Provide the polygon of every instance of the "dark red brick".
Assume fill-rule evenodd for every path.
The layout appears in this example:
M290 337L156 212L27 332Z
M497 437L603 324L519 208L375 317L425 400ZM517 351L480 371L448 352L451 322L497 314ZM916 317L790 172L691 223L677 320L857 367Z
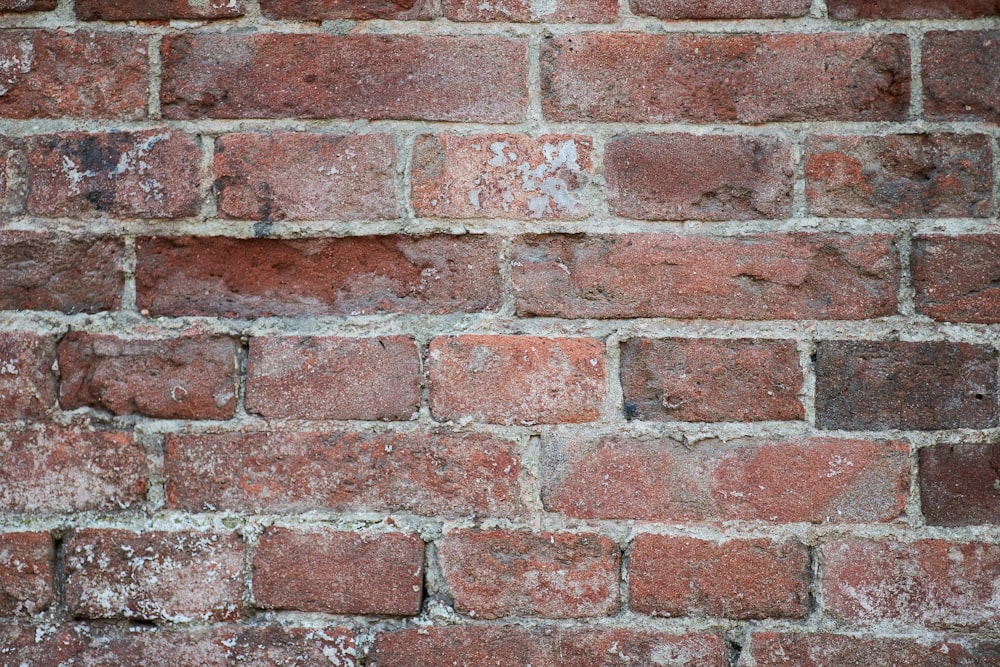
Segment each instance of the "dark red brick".
M922 73L925 117L930 120L978 120L990 123L1000 123L1000 69L996 66L1000 58L1000 30L992 31L951 31L931 32L924 34L922 60Z
M321 134L277 132L272 134L253 133L225 135L216 141L214 167L215 191L218 208L224 217L255 220L384 219L396 217L395 174L395 147L391 136L383 134L339 136Z
M729 19L752 18L785 18L806 16L811 4L810 0L704 0L696 2L689 0L629 0L632 13L642 16L652 16L665 19Z
M914 299L917 312L941 321L987 323L1000 323L1000 235L983 234L954 236L937 235L916 237L913 241L911 255L911 277L915 292Z
M987 428L998 424L997 401L997 355L986 346L943 342L821 341L816 348L816 423L822 429L903 429L926 430L961 428Z
M870 638L822 633L800 633L754 632L738 665L762 667L983 667L1000 664L1000 644L994 641L976 642L949 640Z
M806 190L811 213L822 216L881 218L930 217L987 217L992 210L992 168L993 152L987 135L915 134L882 136L828 136L810 137L806 144Z
M50 11L56 8L57 0L0 0L0 12L21 12L44 11Z
M20 331L1 331L0 336L0 420L41 419L49 414L56 400L56 383L52 368L55 363L55 337Z
M527 100L527 64L525 42L496 36L459 37L398 35L394 36L360 35L339 36L314 34L195 34L164 37L162 52L163 63L162 106L166 118L272 118L279 117L400 119L495 122L518 122L524 118Z
M499 241L482 236L438 236L393 236L284 240L213 237L177 237L141 238L137 240L136 286L138 306L158 315L213 315L232 317L355 315L386 312L427 313L470 312L499 309L502 291L498 265Z
M138 20L204 19L218 19L244 16L245 9L241 0L76 0L75 6L77 18L85 21L98 20L115 21Z
M362 534L346 531L301 531L271 526L263 535L253 559L253 594L257 604L263 608L350 614L370 614L405 616L418 614L421 606L424 552L424 542L417 535L398 533Z
M261 0L261 11L267 18L311 20L315 21L343 19L355 19L362 20L376 18L398 20L430 19L434 17L435 11L432 0Z
M519 315L579 318L616 318L655 317L757 320L780 319L863 319L893 314L896 310L900 267L898 255L890 235L849 235L796 233L751 235L726 238L656 234L589 235L585 238L561 235L520 237L513 248L512 279Z
M18 616L38 613L48 608L54 600L53 577L55 558L52 537L47 533L37 532L0 533L0 616ZM0 648L0 660L7 659Z
M827 6L831 17L840 20L873 19L963 19L995 16L1000 15L1000 3L995 0L827 0Z
M954 445L942 444L920 450L920 479L921 501L924 517L929 525L957 526L975 524L1000 524L1000 443L979 443Z
M910 485L908 448L904 443L823 438L807 438L784 440L749 439L726 442L716 440L700 441L691 447L669 439L606 438L596 443L569 436L545 438L542 476L542 501L546 510L581 519L622 519L656 521L766 521L783 523L806 522L885 522L899 518L904 513Z
M593 33L545 38L541 54L543 109L546 118L559 121L660 122L674 121L763 123L772 121L881 120L904 120L908 109L910 80L908 44L905 35L847 34L782 34L706 36Z
M148 37L126 32L111 33L15 30L0 32L0 117L21 119L70 117L132 120L145 118L148 99L149 66L147 56Z
M767 539L731 540L719 543L688 537L642 534L637 537L631 549L630 590L630 609L642 613L669 616L693 615L746 619L805 617L807 611L809 576L809 557L805 546L793 540L775 541Z
M555 618L573 618L614 614L618 607L620 554L618 546L608 538L586 533L536 533L517 531L468 529L448 532L438 547L438 557L445 581L457 611L478 618L496 618L521 615Z
M486 3L479 0L442 0L442 7L445 17L453 21L506 22L587 23L612 23L618 19L618 4L616 0L557 0L547 3L538 3L531 0L492 0Z

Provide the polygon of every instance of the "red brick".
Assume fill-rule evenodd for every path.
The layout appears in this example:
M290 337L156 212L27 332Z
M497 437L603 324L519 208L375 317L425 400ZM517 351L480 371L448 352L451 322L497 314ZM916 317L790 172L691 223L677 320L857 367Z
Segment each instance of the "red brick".
M951 629L993 633L1000 629L1000 610L996 603L996 584L1000 566L1000 546L982 543L959 543L940 540L920 540L908 543L889 539L878 541L859 538L843 538L821 545L820 556L822 599L829 615L834 619L853 624L903 626L920 626L933 629Z
M924 517L929 525L959 526L973 524L1000 524L1000 443L979 443L954 445L942 444L920 450L920 479L921 501Z
M647 134L626 136L609 142L606 148L604 171L608 189L608 202L612 213L631 218L658 220L715 220L781 218L791 215L792 175L791 145L780 138L762 136L746 137L674 134L664 135Z
M459 664L468 667L523 667L527 665L544 665L548 667L620 667L628 665L682 665L692 667L722 667L726 666L725 649L721 636L707 633L674 634L652 631L592 628L577 630L546 627L528 628L510 625L457 626L404 629L377 634L367 663L373 667L452 667Z
M623 519L657 521L766 521L783 523L806 522L885 522L899 518L904 511L910 487L908 447L904 443L824 438L801 438L782 440L699 441L691 447L669 439L635 439L616 437L593 442L567 436L545 438L541 500L546 510L581 519Z
M395 147L391 136L383 134L340 136L306 133L277 132L272 134L240 134L226 135L216 140L214 168L216 198L219 210L225 217L256 220L383 219L396 217L395 176Z
M447 421L469 417L476 421L505 424L585 422L598 420L606 389L604 343L586 338L551 338L526 336L464 335L434 338L430 344L430 407L435 419Z
M57 0L0 0L0 12L20 12L43 11L50 11L56 8Z
M148 98L149 65L147 59L148 37L132 33L100 33L89 31L64 32L60 31L25 31L3 31L0 35L0 87L4 91L0 98L0 117L21 119L70 117L132 120L145 118Z
M360 35L338 36L313 33L306 35L284 34L234 35L210 34L166 36L163 42L162 108L166 118L274 118L278 117L401 119L496 122L518 122L524 118L527 100L527 65L525 42L496 36L459 37L398 35L394 36Z
M986 428L998 425L997 396L997 354L985 346L960 343L940 342L821 341L816 348L816 424L823 429L903 429L926 430L961 428Z
M716 422L729 421L795 420L805 418L804 409L798 398L804 380L795 341L696 339L661 339L636 338L625 341L621 347L621 379L627 415L643 420Z
M641 16L652 16L665 19L729 19L752 18L781 18L806 16L810 7L810 0L706 0L695 2L688 0L630 0L631 12Z
M1000 4L995 0L827 0L828 9L831 17L840 20L873 19L960 19L986 17L1000 15Z
M913 240L911 255L911 277L915 292L914 299L917 312L941 321L970 322L988 324L1000 322L1000 235L977 235L948 236L940 235L917 237Z
M376 18L398 20L428 19L436 16L432 0L261 0L261 11L267 18L313 20L356 19L360 20Z
M882 136L828 136L810 137L806 144L806 190L811 213L821 216L884 218L919 217L987 217L992 209L992 149L987 135L914 134Z
M593 170L590 154L592 143L591 138L575 135L542 135L536 139L525 135L499 134L464 136L442 134L418 136L414 147L412 201L416 213L422 216L452 218L472 218L495 217L519 219L579 219L589 216L588 207L577 192L589 183Z
M241 539L232 534L188 531L182 532L147 531L143 532L109 529L85 529L72 534L65 543L66 603L71 614L78 618L159 620L179 622L234 619L241 616L243 582L241 573L245 548Z
M780 618L801 618L807 614L809 571L809 557L805 546L793 540L775 541L767 539L731 540L719 543L688 537L642 534L637 537L631 549L630 590L630 608L636 612L667 616L693 615L745 619Z
M366 535L343 531L299 531L271 526L263 535L253 559L253 594L257 604L263 608L350 614L415 615L420 611L422 592L424 544L417 535L392 533Z
M530 0L493 0L489 3L478 0L442 0L442 9L446 18L453 21L504 22L591 23L612 23L618 19L618 4L616 0L556 0L550 3L537 3Z
M420 403L420 354L413 339L405 336L384 336L376 338L316 337L267 337L251 339L246 383L246 409L267 418L401 420L411 419Z
M444 578L458 612L478 618L496 618L521 615L555 618L573 618L613 614L618 608L620 553L618 546L608 538L589 533L536 533L517 531L468 529L448 532L438 547L438 556Z
M592 33L545 38L541 53L543 110L546 117L556 121L663 122L681 121L762 123L771 121L836 120L904 120L909 106L909 49L905 35L843 34L784 34L696 36L681 34L655 35Z
M68 133L32 136L27 141L29 194L27 201L28 211L36 215L55 216L91 215L121 217L175 218L197 214L199 206L198 186L201 149L195 137L166 129L134 132L90 133Z
M47 533L37 532L0 533L0 616L17 616L38 613L48 608L54 600L53 573L55 558L52 537ZM6 659L1 649L0 659Z
M332 432L248 433L167 436L165 464L167 506L192 512L211 510L300 513L321 508L336 512L367 511L389 512L406 511L420 515L449 516L514 516L520 511L519 490L520 459L514 442L484 434L416 431L401 433Z
M244 16L245 10L240 0L155 0L76 0L75 8L77 17L85 21L98 20L115 21L138 20L204 19L218 19Z
M799 633L755 632L750 639L749 647L744 649L746 658L739 662L740 666L753 664L758 667L983 667L1000 664L1000 645L996 642L975 642L948 640L869 638L823 633Z
M615 318L656 317L754 320L779 319L863 319L893 314L896 310L900 268L898 255L890 235L852 235L795 233L750 235L727 238L654 234L591 235L585 238L559 235L521 237L513 246L512 275L518 315L578 318Z
M93 511L113 511L139 506L145 498L147 487L147 465L141 447L134 442L131 434L119 431L93 431L78 427L48 426L42 429L14 430L7 428L0 432L0 456L5 463L0 468L0 508L7 512L32 513Z
M80 237L44 232L0 231L0 309L13 310L51 310L72 313L82 312L93 313L104 310L115 310L120 306L124 285L123 262L124 244L122 239L90 237Z
M70 332L60 342L58 356L61 375L59 401L64 409L91 407L117 414L137 414L168 419L227 419L234 415L236 400L236 342L229 338L200 335L158 340L123 339L115 336Z
M56 401L56 384L52 368L55 362L55 338L49 336L20 331L1 331L0 336L0 419L8 420L45 418Z
M498 310L502 292L498 265L499 245L496 239L480 236L435 236L356 237L292 240L209 237L180 237L138 238L136 284L138 305L156 315L214 315L230 317L349 315L395 312L428 314Z
M943 31L926 33L923 40L922 73L925 117L930 120L979 120L992 123L1000 123L1000 72L996 64L1000 59L1000 31Z

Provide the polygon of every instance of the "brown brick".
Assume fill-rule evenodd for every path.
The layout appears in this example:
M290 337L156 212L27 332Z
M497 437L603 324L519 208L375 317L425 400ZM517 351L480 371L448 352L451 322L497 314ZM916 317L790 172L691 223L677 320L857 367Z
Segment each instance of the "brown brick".
M719 543L688 537L642 534L637 537L631 549L630 590L630 608L637 612L668 616L694 615L746 619L779 618L801 618L807 614L809 559L805 546L793 540L743 539Z
M371 614L405 616L418 614L421 605L424 552L424 542L416 534L386 533L367 535L344 531L299 531L271 526L263 535L253 559L253 594L257 604L263 608L350 614Z
M1000 546L976 542L962 543L926 539L908 543L889 539L878 541L859 538L841 538L822 545L819 553L822 597L827 613L834 619L853 624L921 627L995 633L1000 626L1000 609L995 602L997 575L1000 570Z
M48 415L56 400L56 385L52 368L55 362L55 341L54 337L21 331L1 331L0 336L0 419L6 420L29 419L40 419Z
M109 529L85 529L72 534L65 543L66 603L74 617L96 619L135 619L178 622L234 619L242 615L242 568L245 546L234 534L189 531L179 532L148 531L143 532Z
M849 235L794 233L750 235L726 238L656 234L589 235L585 238L561 235L520 237L513 248L512 275L518 315L581 318L667 317L754 320L781 319L863 319L893 314L896 309L900 268L898 254L889 235Z
M731 421L795 420L805 418L804 407L797 398L804 381L795 341L698 339L659 339L637 338L625 341L621 347L621 380L627 416L645 420L718 422Z
M822 633L800 633L754 632L739 662L740 667L817 667L983 667L1000 664L1000 643L993 641L976 642L945 640L870 638Z
M167 435L165 464L167 507L193 512L208 510L299 513L319 509L341 512L362 511L388 512L405 511L421 515L448 516L514 516L520 511L519 490L520 459L514 442L484 434L416 431L403 433L329 432L255 433Z
M604 171L608 189L608 201L611 212L624 217L655 220L717 220L779 218L791 215L792 175L792 159L791 144L779 138L762 136L747 137L675 134L664 135L647 134L628 136L612 140L606 147Z
M987 217L992 209L992 168L993 152L987 135L915 134L882 136L828 136L810 137L806 144L806 190L811 214L823 216L882 218L921 217Z
M909 104L909 53L905 35L843 34L784 34L695 36L683 34L658 35L593 33L545 38L541 53L543 110L546 117L556 121L661 122L677 121L762 123L772 121L843 120L847 121L904 120Z
M396 217L395 176L395 147L391 135L381 134L340 136L306 133L277 132L272 134L253 133L225 135L216 140L214 167L216 202L223 217L258 220L317 220L387 219Z
M524 118L527 100L527 65L525 42L496 36L461 37L396 35L392 36L362 35L336 36L313 33L306 35L284 34L231 35L209 34L166 36L162 44L163 76L161 99L166 118L274 118L279 117L399 119L495 122L518 122Z
M988 324L1000 322L1000 235L983 234L954 236L937 235L917 237L913 240L911 255L911 276L915 292L914 299L917 312L941 321L970 322Z
M434 17L435 12L432 0L261 0L261 11L266 17L276 19L295 19L319 21L324 20L349 19L363 20L376 18L398 20L430 19Z
M543 135L537 138L513 134L496 134L465 136L441 134L418 136L414 147L412 201L416 213L422 216L452 218L473 218L494 217L520 219L579 219L589 216L588 207L577 192L589 183L593 170L590 155L592 139L576 135Z
M537 3L530 0L493 0L488 3L477 0L442 0L442 7L445 17L453 21L506 22L589 23L612 23L618 19L618 4L616 0L556 0L550 3Z
M383 336L374 338L318 337L263 337L251 339L246 384L246 409L266 418L400 420L411 419L420 403L420 354L413 339L405 336Z
M605 376L604 343L586 338L551 338L532 336L465 335L434 338L430 344L430 407L435 419L447 421L469 417L477 421L506 424L543 423L578 423L598 420L606 388Z
M55 558L52 537L47 533L37 532L0 533L0 616L18 616L38 613L48 608L54 600L53 573ZM0 659L5 659L4 652L0 649Z
M707 633L674 634L652 631L592 628L577 630L546 627L531 628L509 625L455 625L446 627L404 629L377 634L368 662L376 667L452 667L459 664L468 667L523 667L527 665L544 665L548 667L619 667L639 665L682 665L694 667L722 667L726 666L725 649L721 636Z
M479 618L495 618L520 615L556 618L573 618L614 614L618 607L620 553L617 545L608 538L586 533L536 533L517 531L468 529L447 533L437 549L444 579L458 612Z
M496 239L480 236L383 236L290 240L211 237L137 238L136 288L138 305L157 315L215 315L227 317L354 315L388 312L421 313L473 312L498 309L502 297L498 264L499 246Z
M816 349L816 423L822 429L903 429L926 430L961 428L985 428L998 425L997 402L997 355L985 346L960 343L936 342L821 341Z
M21 12L44 11L50 11L56 8L57 0L0 0L0 12Z
M61 340L58 351L60 382L59 402L65 410L87 406L108 411L114 414L136 414L169 419L226 419L233 416L236 403L236 342L229 338L199 335L157 340L124 339L115 336L70 332Z
M45 232L3 231L0 235L0 310L51 310L72 313L82 312L93 313L104 310L114 310L120 306L124 285L123 262L124 244L121 239L108 238L78 237Z
M924 116L930 120L979 120L991 123L1000 123L1000 72L996 64L1000 59L1000 30L990 31L951 31L929 32L924 35L922 59L924 107Z
M546 510L581 519L621 519L655 521L766 521L783 523L806 522L885 522L899 518L904 512L910 486L908 448L905 443L823 438L800 438L785 440L748 439L726 442L715 440L700 441L691 447L669 439L637 439L615 437L593 442L570 436L552 436L544 438L542 501Z
M198 188L201 148L195 137L167 129L133 132L91 133L65 133L30 137L26 143L29 189L27 204L29 213L47 216L71 216L86 215L120 217L176 218L197 214L200 203Z
M139 20L202 19L218 19L239 17L244 15L245 9L241 0L163 0L76 0L75 6L77 18L86 21L97 20L116 21Z
M963 19L995 16L1000 15L1000 3L995 0L827 0L828 9L831 17L840 20L875 19Z
M924 517L929 525L957 526L975 524L1000 524L1000 443L978 443L957 445L941 444L920 451L920 479L921 501Z

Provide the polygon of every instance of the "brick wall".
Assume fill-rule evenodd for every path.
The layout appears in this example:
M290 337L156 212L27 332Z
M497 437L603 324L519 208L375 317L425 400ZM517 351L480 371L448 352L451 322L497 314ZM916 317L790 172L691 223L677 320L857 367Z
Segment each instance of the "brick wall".
M983 0L0 0L0 664L491 666L1000 666L1000 423L997 352L1000 347L1000 4Z

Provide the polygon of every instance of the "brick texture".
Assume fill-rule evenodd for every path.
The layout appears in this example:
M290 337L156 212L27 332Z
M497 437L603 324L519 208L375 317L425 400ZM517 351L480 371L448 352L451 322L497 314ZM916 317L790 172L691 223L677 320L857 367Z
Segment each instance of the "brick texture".
M489 22L510 21L514 22L587 23L610 23L616 21L619 5L613 0L557 0L547 3L537 3L530 0L499 0L489 3L478 2L474 0L442 0L443 13L449 19L455 21L484 21Z
M1000 235L972 235L948 236L935 235L914 238L910 271L916 296L914 298L917 311L938 320L958 322L995 323L1000 322Z
M47 415L56 398L56 385L52 368L55 362L55 337L34 334L29 332L3 331L0 335L0 418L7 420L28 419L38 419Z
M923 667L968 667L993 664L1000 656L1000 644L987 642L973 644L952 640L925 641L909 639L860 638L833 634L782 634L774 632L761 632L753 635L747 655L748 659L739 663L741 667L752 664L758 667L796 666L801 667L819 667L823 665L864 665L872 667L906 667L914 664Z
M843 20L868 19L947 19L958 18L962 19L995 16L1000 15L1000 7L995 0L828 0L827 4L831 17Z
M424 19L432 18L434 14L433 3L428 0L261 0L261 11L267 17L273 19L332 20L341 19L370 19L375 18L401 20Z
M50 11L56 8L57 0L0 0L0 12L22 12L45 11Z
M940 445L920 450L920 482L922 510L927 523L931 525L957 526L975 524L1000 524L1000 445L988 443L981 444Z
M75 7L77 16L84 21L95 20L117 21L136 20L205 19L220 19L237 17L244 15L245 9L241 0L210 0L206 2L193 2L185 0L77 0Z
M708 0L701 2L691 2L687 0L630 0L631 12L641 16L651 16L666 19L721 19L798 17L806 15L810 7L810 0Z
M38 532L0 533L0 616L19 616L38 613L48 608L54 600L54 567L55 557L52 538L48 533Z
M934 120L981 120L992 123L1000 122L1000 77L997 73L996 62L1000 55L1000 31L963 32L929 32L924 37L922 58L925 117Z

